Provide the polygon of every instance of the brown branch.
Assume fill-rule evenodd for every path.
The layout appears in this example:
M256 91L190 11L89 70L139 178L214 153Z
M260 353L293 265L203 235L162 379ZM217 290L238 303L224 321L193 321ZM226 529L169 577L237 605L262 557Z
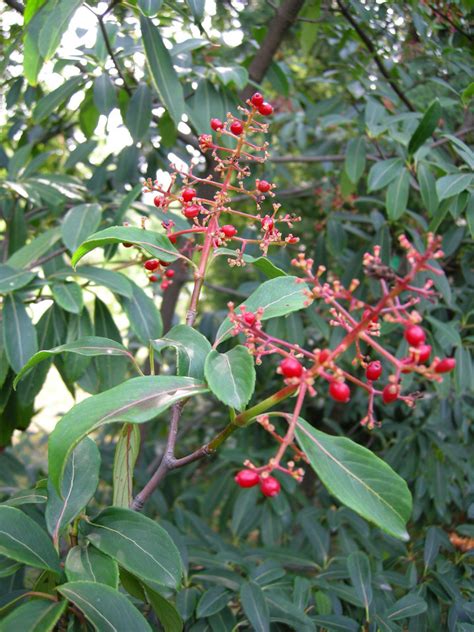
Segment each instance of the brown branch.
M394 91L409 110L415 112L415 108L402 90L390 75L382 60L377 53L377 52L372 40L360 26L346 7L341 0L336 0L338 6L342 14L346 20L351 25L362 41L370 53L374 61L382 74L386 79Z

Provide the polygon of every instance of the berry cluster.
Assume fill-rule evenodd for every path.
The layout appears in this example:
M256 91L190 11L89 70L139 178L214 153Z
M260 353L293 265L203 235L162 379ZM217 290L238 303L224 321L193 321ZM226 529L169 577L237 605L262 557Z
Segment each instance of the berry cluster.
M281 487L279 482L276 478L269 475L262 475L255 469L243 469L237 473L234 479L239 486L243 488L249 488L260 484L260 489L264 496L269 497L273 497L279 494Z
M162 260L154 259L149 259L142 265L146 271L151 273L148 278L151 283L157 283L161 278L160 288L165 291L172 283L171 279L175 276L175 271L171 269L166 269L169 263Z

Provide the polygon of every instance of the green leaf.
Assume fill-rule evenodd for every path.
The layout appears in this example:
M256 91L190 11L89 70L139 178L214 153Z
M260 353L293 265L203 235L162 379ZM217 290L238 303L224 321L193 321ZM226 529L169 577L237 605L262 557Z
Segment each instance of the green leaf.
M74 406L58 423L49 438L49 477L58 491L67 458L76 445L91 432L106 424L120 422L143 423L156 417L178 401L207 391L205 386L192 378L168 376L148 376L131 379L116 387L87 399Z
M283 270L275 265L271 260L264 256L256 257L245 254L242 256L244 263L250 263L264 274L270 279L272 279L281 276L287 276L287 273ZM229 248L219 248L214 254L214 256L227 255L231 258L237 258L238 254L233 250Z
M99 247L104 247L109 244L131 243L141 248L150 255L167 262L175 261L180 255L165 235L158 233L133 227L111 227L91 235L75 252L71 260L71 264L75 267L79 260L86 254L92 250Z
M61 2L53 2L47 1L40 11L43 18L38 40L38 47L40 55L47 61L52 58L61 41L62 36L70 24L74 14L79 7L83 4L83 0L61 0Z
M139 632L152 632L152 629L144 617L131 603L125 595L105 584L85 581L76 581L67 583L57 587L58 592L71 602L81 611L97 631L104 632L128 631Z
M408 151L409 155L413 155L433 133L435 130L442 113L441 105L438 99L435 99L428 108L410 139L408 146Z
M153 348L159 351L168 347L173 347L176 349L177 361L177 374L183 376L189 376L200 380L204 379L204 364L207 356L211 350L211 346L208 340L200 333L195 329L186 325L176 325L167 333L165 337L152 341Z
M458 174L444 176L437 180L436 187L437 194L440 201L458 194L467 188L471 183L474 176L471 174L456 173Z
M417 169L418 182L419 182L422 200L430 216L433 216L438 208L439 202L436 190L436 181L430 169L424 163L419 163Z
M390 220L395 221L401 218L406 210L409 193L409 173L404 167L387 188L386 199L386 203L387 213Z
M181 617L174 605L157 592L145 587L145 594L154 611L157 616L159 621L165 632L181 632L183 629L183 622Z
M118 272L91 266L80 266L74 270L62 271L54 274L54 278L65 278L74 275L87 279L99 286L103 286L110 290L114 293L129 298L132 296L132 285L128 278Z
M419 615L427 611L427 604L418 594L409 593L400 599L387 610L383 613L385 618L391 621L396 621Z
M143 515L128 509L111 507L104 510L93 520L87 523L84 528L85 537L98 549L115 559L124 568L146 583L156 584L176 588L180 582L183 571L179 552L167 532L154 521Z
M196 610L196 618L205 618L221 611L227 604L230 600L231 596L227 589L221 586L216 586L205 591L199 600Z
M1 505L0 510L0 554L24 564L38 568L49 570L59 573L60 569L58 556L47 533L31 518L15 507Z
M0 264L0 293L5 294L12 292L26 285L35 277L35 273L24 270L18 270L6 265Z
M199 22L201 21L204 15L205 4L205 0L186 0L187 3L192 13L194 18Z
M61 229L62 238L63 242L70 251L74 252L80 245L84 241L98 228L101 220L101 209L99 205L95 204L82 204L71 208L64 218Z
M13 370L18 373L31 356L37 351L37 334L23 303L16 295L8 295L4 298L3 311L3 334L4 346L8 361Z
M185 105L182 87L179 80L173 65L172 59L169 52L163 42L159 30L150 19L140 15L140 23L146 59L154 87L167 110L177 125L180 121L182 116L185 112Z
M124 424L119 436L115 450L115 454L113 468L113 506L128 508L132 502L133 482L133 470L139 453L140 445L140 431L137 425L130 424Z
M54 113L76 93L84 82L84 78L81 76L76 76L67 80L60 86L48 94L42 97L37 103L33 111L33 120L35 123L39 123Z
M371 168L368 175L368 191L370 192L378 190L386 186L399 175L400 172L403 168L403 161L399 158L391 158L383 161L376 162Z
M369 559L366 554L361 551L355 551L348 556L347 561L347 565L351 582L359 598L364 605L366 612L366 618L369 619L369 608L373 598L372 586L371 583L372 579Z
M344 504L391 535L405 541L409 539L405 526L411 514L412 502L411 496L405 481L400 477L384 462L367 449L344 437L331 436L317 430L301 418L297 423L296 436L301 447L309 459L311 465L330 492Z
M246 347L239 345L225 353L220 353L215 350L211 351L206 358L204 370L207 382L214 395L225 404L240 411L244 409L254 392L256 375L253 358Z
M249 77L246 68L239 66L215 66L214 69L221 82L225 86L232 86L239 90L241 90L247 85Z
M139 141L144 138L149 128L152 118L152 94L147 84L141 83L137 88L129 102L125 122L134 140Z
M97 582L108 585L117 590L119 582L119 572L117 562L91 545L85 546L75 546L69 550L65 563L65 571L68 581L86 581Z
M75 314L79 314L82 310L84 306L81 286L74 282L69 282L63 283L59 282L51 285L51 289L54 300L56 304L66 311Z
M137 285L132 283L132 294L131 298L121 297L121 304L130 322L131 328L137 337L143 344L148 345L150 341L161 336L163 329L161 315L152 299Z
M194 127L198 134L209 133L209 122L211 118L215 117L223 119L226 113L224 101L221 94L210 81L206 80L200 81L197 89L187 102L188 114Z
M99 481L100 453L94 441L86 437L71 453L67 462L61 486L61 494L58 495L53 485L48 481L48 497L45 515L47 528L56 546L59 541L59 536L64 529L80 512L84 508L95 493Z
M117 105L116 93L114 84L107 73L103 72L100 76L95 79L93 89L93 94L94 102L100 114L108 116L110 113Z
M39 363L61 353L72 353L84 356L94 356L107 355L127 357L133 361L133 356L123 345L113 340L107 338L91 336L84 336L72 342L46 350L42 350L33 355L27 363L22 368L16 377L14 383L14 388L28 371Z
M366 163L366 149L365 138L363 136L349 140L347 148L347 152L345 160L345 170L350 180L355 184L357 183L364 172Z
M18 632L22 631L35 632L49 632L53 630L66 609L67 605L67 601L57 602L46 599L39 599L35 598L23 604L16 608L0 622L0 627L2 632Z
M290 313L304 308L309 300L305 293L308 289L307 285L298 278L291 276L282 276L265 282L258 287L241 305L245 305L246 309L253 312L259 308L263 308L262 320L283 316ZM216 344L220 343L231 335L233 325L227 317L219 328L216 337Z
M161 8L162 4L163 4L163 0L138 0L138 7L144 16L149 17L155 17Z
M240 590L240 597L243 610L252 628L257 632L269 632L270 628L270 619L268 607L261 587L255 582L249 581L243 583Z
M14 253L6 262L11 267L20 269L25 268L36 261L52 248L52 247L60 238L60 228L52 228L42 233L37 237Z

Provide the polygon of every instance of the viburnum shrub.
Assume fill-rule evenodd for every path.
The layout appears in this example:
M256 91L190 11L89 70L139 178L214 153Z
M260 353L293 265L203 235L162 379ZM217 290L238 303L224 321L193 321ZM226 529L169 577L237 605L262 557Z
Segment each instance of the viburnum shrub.
M259 490L262 500L276 498L287 483L300 483L309 464L334 497L396 538L408 539L406 525L411 513L411 497L405 482L382 460L347 437L328 435L303 419L304 410L315 397L329 399L341 415L354 399L364 400L367 412L359 421L366 431L376 433L388 406L414 407L425 390L455 368L455 359L435 356L427 340L428 327L423 319L423 305L437 299L433 279L440 271L441 247L439 238L428 232L423 247L415 247L403 233L399 238L399 250L405 257L397 270L385 264L380 245L363 255L363 274L346 285L322 265L315 266L298 237L291 233L300 218L284 211L274 200L275 183L255 176L250 165L263 166L269 154L264 138L273 107L257 92L240 109L240 117L229 113L225 121L213 117L209 133L199 136L199 146L214 164L214 174L203 178L194 163L186 170L174 166L167 187L149 178L143 187L161 213L163 232L148 230L145 219L140 226L114 226L93 234L73 253L73 266L94 248L122 246L130 264L139 266L142 277L166 294L179 272L192 271L192 288L184 324L175 325L163 338L149 341L150 375L145 375L132 352L110 338L87 336L35 354L18 374L15 383L40 362L60 352L90 356L119 356L131 362L139 375L78 403L63 417L50 436L47 523L52 542L35 522L12 506L0 507L1 529L25 543L21 551L0 538L2 555L51 572L56 590L73 605L70 612L77 617L77 607L93 622L95 614L77 598L75 580L87 577L84 542L101 558L102 570L114 574L121 565L121 582L136 595L144 595L159 610L161 596L156 586L174 589L181 583L182 561L171 535L157 523L138 513L168 473L214 454L235 431L270 434L277 448L265 463L245 457L234 478L237 486ZM195 327L203 290L210 269L222 256L233 269L253 264L269 278L239 305L228 303L228 313L211 344ZM196 396L209 394L228 407L229 421L224 427L213 430L214 436L188 454L179 455L178 431L182 414ZM305 347L273 335L266 321L298 311L317 309L337 333L336 342L324 348ZM112 505L97 514L87 506L97 487L100 455L89 434L110 423L123 423L115 450ZM170 409L170 420L165 451L140 491L134 494L133 470L140 446L139 426ZM155 355L170 346L177 352L177 375L155 375ZM277 389L248 408L258 377L275 373ZM274 248L287 248L295 275L287 275L266 256ZM125 600L131 629L140 629L142 615ZM396 334L403 343L394 355L390 341ZM246 199L245 210L238 210L232 201ZM57 614L62 617L65 608L59 602ZM141 302L138 317L146 320ZM130 586L139 577L135 591ZM69 583L61 583L64 572Z

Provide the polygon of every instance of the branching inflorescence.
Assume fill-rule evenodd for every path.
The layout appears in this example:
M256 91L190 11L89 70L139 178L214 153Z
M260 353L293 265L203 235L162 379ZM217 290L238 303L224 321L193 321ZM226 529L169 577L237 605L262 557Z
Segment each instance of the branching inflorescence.
M229 315L234 336L243 335L246 346L259 365L268 354L281 357L277 371L286 385L268 401L276 402L296 394L293 413L272 413L286 419L288 426L284 437L278 434L267 413L259 414L255 419L278 443L278 451L264 466L257 466L248 459L234 480L243 488L259 484L264 495L273 497L279 493L281 483L270 474L278 470L301 482L305 470L296 465L306 458L294 441L295 430L306 398L327 391L330 397L339 404L347 404L357 388L366 392L368 404L367 414L360 422L370 430L379 425L374 408L377 402L384 405L399 401L412 408L422 395L420 391L403 392L401 381L402 375L411 373L430 381L442 381L442 374L455 368L454 358L432 358L432 348L427 343L419 310L421 301L434 299L433 280L424 274L420 285L421 273L441 274L434 261L443 256L438 237L428 234L424 252L417 250L404 234L399 237L399 246L405 253L407 271L401 275L383 262L379 245L363 256L365 277L377 281L380 290L372 305L360 298L360 281L355 279L346 287L322 266L314 268L314 262L301 250L292 262L305 288L308 306L315 302L327 310L330 326L344 330L343 339L333 348L306 349L266 333L263 324L264 308L250 311L243 304L237 309L229 302ZM300 218L280 212L280 205L272 202L272 211L263 211L264 204L274 197L274 185L265 180L251 180L250 162L264 163L268 156L268 144L252 142L248 138L255 134L260 139L269 126L259 118L272 114L272 106L257 92L247 103L248 108L240 108L242 118L228 114L226 122L213 118L209 124L216 135L206 134L199 137L202 152L209 152L215 164L215 174L202 179L195 174L192 165L187 173L174 168L169 186L165 188L150 180L145 183L145 191L155 193L154 204L163 211L179 205L184 216L192 222L192 227L177 231L172 220L164 221L163 226L172 243L177 244L179 238L186 238L186 242L178 245L182 253L199 252L199 263L195 270L194 286L186 321L191 327L196 320L198 302L208 266L215 251L232 243L239 245L229 265L244 265L243 257L248 244L257 244L264 255L271 247L298 243L299 239L291 234L283 237L282 226L290 227ZM383 322L402 328L409 349L406 356L398 359L383 344L381 333ZM162 261L151 259L144 264L152 282L158 280L157 271L162 273L161 289L167 289L174 273ZM254 238L244 238L231 222L233 217L246 221L257 230ZM233 196L245 197L256 209L255 213L237 211L232 205ZM212 198L199 197L197 190L202 184L217 190ZM354 368L349 371L342 367L343 356L347 366L347 354ZM193 240L200 235L204 237L202 245ZM180 190L175 193L178 178L182 179ZM289 451L292 457L284 463Z

